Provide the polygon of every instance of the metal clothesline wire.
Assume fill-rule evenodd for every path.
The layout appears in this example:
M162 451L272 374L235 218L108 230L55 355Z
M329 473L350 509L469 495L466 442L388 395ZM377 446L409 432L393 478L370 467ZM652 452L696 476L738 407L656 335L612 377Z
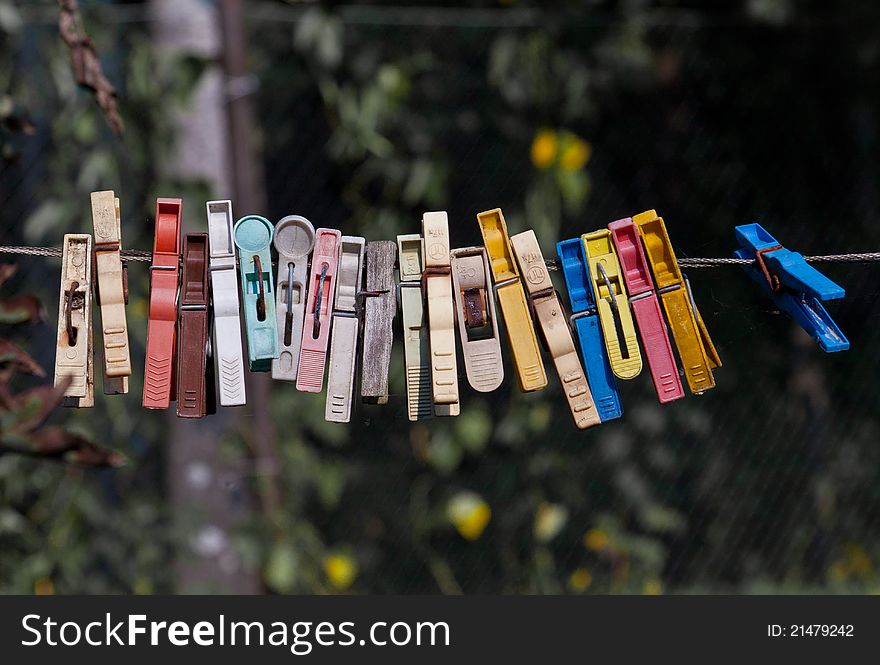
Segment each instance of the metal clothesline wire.
M880 263L880 252L863 252L858 253L806 256L805 260L810 263ZM747 265L754 262L750 259L742 259L729 257L702 258L689 257L682 257L677 260L681 268L708 268L731 265ZM0 246L0 254L27 255L60 258L63 250L59 247L9 246ZM150 262L152 258L152 252L139 250L122 250L122 261L133 262ZM559 270L558 259L549 259L545 262L550 270Z

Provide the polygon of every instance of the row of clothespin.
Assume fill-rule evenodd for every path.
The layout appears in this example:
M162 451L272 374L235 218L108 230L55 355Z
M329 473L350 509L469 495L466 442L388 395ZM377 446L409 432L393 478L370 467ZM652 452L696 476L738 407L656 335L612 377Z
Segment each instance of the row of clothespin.
M143 407L163 410L176 400L178 417L199 418L214 410L215 388L221 407L246 403L241 329L243 320L249 370L295 383L297 390L318 393L327 385L325 416L328 421L349 422L354 399L358 357L361 363L360 396L365 403L387 404L394 318L399 304L403 333L407 405L410 420L460 414L458 347L470 387L488 393L503 384L504 368L499 330L502 319L521 391L538 391L548 384L539 338L551 356L576 427L586 428L623 415L616 379L635 379L646 361L661 404L683 398L682 375L693 394L714 388L713 370L722 365L677 260L663 220L653 210L610 223L607 228L557 243L556 250L571 304L570 319L555 289L534 230L510 236L500 208L476 215L485 245L452 250L446 212L424 213L421 234L401 235L394 241L373 241L314 226L302 216L287 216L274 225L262 216L248 215L234 222L231 201L209 201L206 206L208 233L181 233L181 199L157 199L143 398ZM100 306L104 351L104 393L127 393L131 368L126 319L127 275L121 256L119 201L111 190L91 194L95 240L85 234L65 235L57 339L56 384L68 377L67 405L93 406L91 287ZM844 291L755 224L738 227L739 257L755 259L746 269L767 287L780 308L789 313L830 352L849 345L818 300L842 297ZM272 246L278 255L273 271Z

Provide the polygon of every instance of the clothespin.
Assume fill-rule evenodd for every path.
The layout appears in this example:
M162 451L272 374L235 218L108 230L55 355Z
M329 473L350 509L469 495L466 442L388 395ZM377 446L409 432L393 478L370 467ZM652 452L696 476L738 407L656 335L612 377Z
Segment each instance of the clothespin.
M119 200L112 191L91 192L91 207L95 239L94 244L96 277L94 286L97 302L100 308L103 340L104 372L104 394L128 394L128 377L132 374L125 307L128 299L127 286L127 270L121 260L121 225Z
M364 402L374 404L387 404L389 397L389 373L393 339L393 321L397 305L397 297L394 281L394 268L397 261L397 244L391 241L372 241L366 244L366 290L361 294L365 297L364 312L363 358L361 384L361 397Z
M143 403L144 408L166 409L172 400L176 399L174 375L176 363L177 303L179 282L180 234L182 199L177 199L157 198L153 257L151 268L150 302L144 382Z
M92 319L91 305L92 299L92 236L85 234L65 234L63 244L58 319L54 384L58 387L64 380L70 380L64 393L64 406L80 407L92 407L94 403L93 376Z
M486 251L484 247L468 247L451 251L451 261L454 301L466 372L470 386L480 392L492 392L500 386L504 375L495 301Z
M316 232L316 242L312 263L308 294L305 310L301 349L296 386L298 390L308 392L322 392L327 348L331 325L331 310L334 299L341 233L335 229L319 228Z
M638 375L643 368L634 324L630 310L618 260L615 253L610 231L604 229L582 235L595 298L606 347L613 373L620 379L631 379Z
M279 343L279 356L272 364L272 378L276 380L296 381L300 357L309 263L309 258L315 245L315 230L310 221L300 216L293 215L282 218L276 225L273 243L278 253L277 285L276 294L276 318Z
M235 243L239 251L239 265L249 366L250 372L266 372L270 370L274 359L279 358L278 339L276 327L275 297L272 291L274 284L270 249L274 228L269 219L256 215L248 215L236 221L233 231Z
M692 393L699 394L716 386L711 370L721 366L721 362L695 305L686 279L679 267L663 220L653 209L633 216L633 221L637 226L644 244L645 252L652 269L655 281L678 352L688 385Z
M587 270L587 261L583 242L579 237L557 243L557 251L568 291L572 309L571 322L576 330L588 380L596 407L603 422L621 417L623 412L617 385L604 345L597 307L589 274Z
M451 275L448 219L446 211L424 212L422 222L425 251L423 281L425 287L427 303L433 402L441 411L435 410L435 414L457 416L460 411L456 356L454 312Z
M325 421L349 423L353 395L359 333L359 322L357 298L361 288L363 273L365 238L342 235L339 245L338 265L330 340L328 383L325 412Z
M553 359L566 398L577 428L584 429L601 423L583 368L578 356L564 310L552 283L534 230L527 230L510 238L521 273L525 278L525 287L536 318L541 328L546 346Z
M609 227L621 265L624 282L629 295L629 300L638 328L644 351L659 401L665 403L682 398L684 394L668 334L645 255L638 229L630 217L610 223Z
M398 298L400 305L404 342L404 354L408 415L410 422L431 418L433 414L433 405L430 360L430 351L424 311L424 296L421 282L424 259L422 235L416 234L397 235L399 275Z
M516 262L511 249L506 225L501 208L480 212L477 217L492 271L495 289L504 319L520 387L523 392L539 390L548 385L540 350Z
M209 269L208 233L187 233L184 238L183 253L183 266L178 320L179 340L177 375L177 416L185 418L202 418L211 410L208 401L207 378L209 374L208 365L208 337Z
M206 203L210 247L210 281L212 286L213 332L214 343L212 348L217 370L217 382L221 406L237 406L246 404L240 314L239 291L234 244L232 203L228 200L217 200Z
M849 342L820 301L839 299L845 297L845 290L806 262L801 254L786 249L768 232L758 224L749 224L735 227L736 236L741 248L734 253L738 258L753 259L754 263L744 266L747 273L767 291L778 308L791 316L819 345L826 353L837 352L849 349Z

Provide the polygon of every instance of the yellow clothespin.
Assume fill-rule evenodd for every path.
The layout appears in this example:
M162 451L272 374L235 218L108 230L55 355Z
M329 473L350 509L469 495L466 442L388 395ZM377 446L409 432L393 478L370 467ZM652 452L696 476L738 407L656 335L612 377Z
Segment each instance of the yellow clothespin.
M91 208L95 238L94 242L96 275L95 286L96 301L100 308L103 342L104 370L104 394L128 394L128 379L132 371L131 367L125 306L127 301L127 279L121 257L121 225L119 200L112 191L91 192Z
M527 392L543 389L548 383L536 336L519 273L511 248L504 217L500 208L478 213L477 218L489 258L494 279L494 285L503 315L521 390Z
M460 415L455 336L455 322L450 261L450 247L447 212L425 212L422 219L425 252L424 263L424 280L427 297L428 323L430 346L433 394L436 415Z
M92 283L92 236L87 234L66 234L64 238L62 259L54 384L58 385L68 378L70 382L64 393L64 406L92 407L94 403L93 376Z
M549 276L543 256L534 231L528 230L510 238L521 272L525 277L525 286L543 335L546 346L552 357L573 417L578 428L584 429L601 423L568 323L567 317Z
M636 331L622 277L620 265L614 249L611 232L605 228L594 232L582 235L606 348L608 352L612 372L620 379L632 379L640 373L642 366Z
M681 273L663 220L653 209L633 216L644 243L647 257L654 274L657 290L663 303L669 325L675 341L690 390L696 395L716 386L711 370L721 366L721 361L692 298L687 280Z

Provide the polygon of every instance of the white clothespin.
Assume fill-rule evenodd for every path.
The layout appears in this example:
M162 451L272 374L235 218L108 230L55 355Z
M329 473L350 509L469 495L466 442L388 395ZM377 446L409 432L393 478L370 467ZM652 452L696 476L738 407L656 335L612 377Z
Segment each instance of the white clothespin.
M339 257L337 271L336 288L331 327L328 383L325 412L325 421L349 423L353 395L359 332L359 319L357 311L357 299L362 283L365 243L364 237L342 236L339 245Z
M246 404L240 313L239 290L233 236L233 216L231 200L217 200L207 202L210 255L209 265L212 287L214 341L213 354L215 358L219 400L221 406L237 406Z
M453 294L467 377L471 387L480 392L492 392L501 385L504 375L495 301L486 251L483 247L469 247L451 251Z
M94 403L93 372L92 281L92 236L87 234L66 234L64 238L59 303L54 384L58 385L69 378L69 384L64 393L64 405L75 407L92 407Z

